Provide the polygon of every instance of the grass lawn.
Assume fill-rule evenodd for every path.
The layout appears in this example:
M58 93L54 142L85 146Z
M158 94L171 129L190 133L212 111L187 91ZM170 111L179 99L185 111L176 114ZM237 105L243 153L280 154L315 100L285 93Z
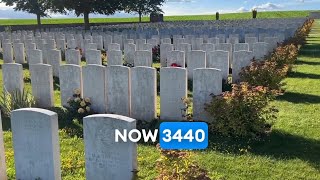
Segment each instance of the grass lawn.
M227 179L290 179L294 180L299 179L320 179L320 116L319 118L320 107L320 19L315 24L308 40L308 44L303 47L297 62L293 71L285 80L286 86L286 94L278 98L273 104L280 109L278 121L274 124L273 132L262 142L248 142L244 140L218 137L211 137L210 146L207 150L196 152L195 160L203 167L209 171L211 177L221 177ZM62 129L60 132L60 139L62 174L64 180L85 179L84 158L84 146L82 138L70 137ZM159 154L154 146L138 144L138 153L139 179L153 179L158 175L155 166ZM10 131L6 131L4 134L7 166L7 172L10 179L14 179L14 164L12 144L12 136ZM59 105L59 92L55 90L55 103ZM2 73L0 70L0 84L2 84ZM30 83L25 84L30 89Z
M310 11L277 11L273 12L258 12L257 18L285 18L300 17L304 17L308 16ZM215 20L215 11L212 15L196 15L174 16L165 16L164 19L166 21L177 21L200 20ZM83 23L83 18L61 18L57 19L53 18L47 18L42 20L42 24L64 24L79 23ZM134 17L132 18L91 18L89 23L104 23L125 22L139 22L138 17ZM0 19L0 25L20 25L37 24L36 17L33 19ZM246 13L238 13L220 14L220 20L233 19L251 19L252 17L251 11ZM141 19L145 22L149 22L149 17L144 17Z

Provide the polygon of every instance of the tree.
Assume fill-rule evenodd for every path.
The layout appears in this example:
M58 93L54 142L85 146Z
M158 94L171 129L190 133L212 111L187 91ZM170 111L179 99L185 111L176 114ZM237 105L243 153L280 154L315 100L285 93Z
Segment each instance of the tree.
M41 23L41 17L47 17L49 12L52 11L54 11L54 8L52 8L53 2L50 0L2 0L1 2L5 3L7 7L8 6L15 6L13 9L16 11L22 11L37 15L37 23L40 27Z
M163 12L161 8L160 7L164 2L166 0L128 0L125 7L125 11L128 13L135 13L139 14L139 22L142 22L142 15L147 15L152 13L156 13Z
M118 11L123 10L123 5L122 1L126 1L124 0L64 0L63 3L64 8L69 11L73 11L76 15L77 16L83 15L84 19L85 29L90 29L89 16L90 13L101 14L109 15L113 14Z

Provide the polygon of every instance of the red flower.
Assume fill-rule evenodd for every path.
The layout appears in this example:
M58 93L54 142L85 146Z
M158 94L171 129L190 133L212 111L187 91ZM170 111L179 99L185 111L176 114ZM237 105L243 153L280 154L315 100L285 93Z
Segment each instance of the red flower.
M182 67L176 63L172 63L171 66L172 67Z

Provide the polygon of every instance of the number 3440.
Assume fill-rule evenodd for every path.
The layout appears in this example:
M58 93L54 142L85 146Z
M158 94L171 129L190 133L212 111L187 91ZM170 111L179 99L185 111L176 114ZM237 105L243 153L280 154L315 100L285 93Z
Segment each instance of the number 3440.
M189 142L193 142L194 140L199 143L204 141L206 137L205 138L205 134L204 130L200 129L196 130L193 134L193 130L191 129L186 132L183 136L182 131L183 130L179 129L173 134L170 129L164 129L162 133L166 136L161 139L165 142L169 142L177 140L178 142L182 142L182 140L189 140Z

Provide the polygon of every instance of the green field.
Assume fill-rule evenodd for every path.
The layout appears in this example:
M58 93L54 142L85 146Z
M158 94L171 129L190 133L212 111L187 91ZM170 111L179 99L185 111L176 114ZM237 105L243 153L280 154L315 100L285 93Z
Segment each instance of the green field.
M273 12L258 12L258 18L285 18L300 17L304 17L308 16L310 11L277 11ZM164 19L166 21L177 21L200 20L215 20L215 12L211 15L196 15L174 16L165 16ZM58 19L52 18L42 19L42 24L66 24L79 23L83 23L83 18L64 18ZM105 23L126 22L138 22L138 18L91 18L89 23ZM36 24L36 18L34 19L0 19L0 25L21 25ZM220 14L220 20L233 19L248 19L252 18L251 12L247 13L238 13ZM143 17L143 21L149 21L149 17Z
M263 180L268 179L308 179L313 180L320 179L320 93L320 20L315 22L313 29L308 38L308 42L302 49L292 73L284 80L286 84L286 91L285 95L278 97L273 104L280 110L278 119L274 126L272 133L262 142L249 142L239 139L233 139L218 137L211 137L210 146L206 151L199 151L194 158L202 167L208 170L212 178L217 177L225 179L259 179ZM84 158L84 148L83 139L75 137L71 137L62 130L60 132L60 141L62 168L62 175L64 180L85 179ZM153 179L157 176L156 161L159 155L155 147L143 144L138 144L138 157L139 179ZM12 144L12 135L10 131L4 132L7 167L7 172L10 179L14 179L14 164ZM59 104L59 91L55 91L56 106ZM2 74L0 70L0 87L2 87ZM30 83L25 84L30 89Z

